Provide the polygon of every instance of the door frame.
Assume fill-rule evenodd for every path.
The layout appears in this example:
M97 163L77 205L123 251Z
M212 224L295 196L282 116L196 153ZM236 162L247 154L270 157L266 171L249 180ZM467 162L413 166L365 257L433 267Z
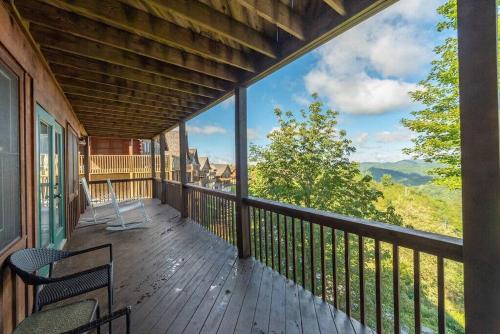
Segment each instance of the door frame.
M66 154L65 149L65 130L63 126L59 124L53 116L40 104L36 102L35 107L35 166L36 173L35 177L36 181L37 204L37 217L36 226L37 236L35 243L37 247L41 247L41 240L42 236L41 229L41 219L42 215L40 201L41 201L40 182L40 161L39 157L40 145L39 140L40 122L44 122L51 128L51 132L49 140L49 155L52 157L54 153L56 131L60 134L60 143L59 154L62 155L59 159L59 176L62 180L58 190L60 195L59 202L59 219L63 222L61 225L63 235L60 240L56 240L56 230L54 216L56 213L54 209L54 196L50 196L49 213L49 217L50 241L47 247L52 248L62 249L67 239L67 228L65 220L66 210L65 191L65 158ZM53 192L54 187L54 164L50 160L49 165L50 172L49 187Z

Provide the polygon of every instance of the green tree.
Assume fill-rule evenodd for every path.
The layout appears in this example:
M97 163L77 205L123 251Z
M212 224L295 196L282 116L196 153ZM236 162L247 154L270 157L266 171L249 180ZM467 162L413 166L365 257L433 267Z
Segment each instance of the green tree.
M251 171L250 191L254 195L265 198L317 209L328 210L351 216L377 220L400 225L402 220L391 207L384 211L378 210L375 204L384 195L373 186L371 177L360 172L358 164L352 162L348 159L355 149L344 130L339 130L337 126L338 113L330 109L324 109L321 101L313 94L314 100L306 111L300 110L301 119L297 119L292 112L283 112L278 108L274 110L280 127L269 134L270 145L264 146L250 146L250 160L254 165Z
M435 177L434 182L445 185L452 189L461 189L461 172L459 104L458 53L457 37L447 37L442 45L437 46L434 51L438 58L431 62L431 69L426 79L420 82L418 89L410 93L411 98L425 107L421 110L412 112L413 118L403 119L402 124L418 134L413 140L414 147L404 149L405 153L410 154L415 158L422 158L429 162L438 162L442 165L428 172ZM437 9L438 13L444 18L437 26L438 33L457 29L457 11L456 0L449 0Z

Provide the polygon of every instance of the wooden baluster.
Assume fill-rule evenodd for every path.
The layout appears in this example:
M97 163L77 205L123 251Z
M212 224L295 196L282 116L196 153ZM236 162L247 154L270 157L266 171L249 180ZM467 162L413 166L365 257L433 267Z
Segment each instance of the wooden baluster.
M257 225L256 220L255 207L251 207L252 216L253 230L254 251L254 258L256 259L258 258L257 253L257 234L256 227ZM249 211L250 213L250 209L249 207Z
M278 271L281 275L282 271L281 250L281 231L280 224L281 226L280 214L277 214L277 231L278 253Z
M286 216L284 216L284 223L285 243L285 274L288 279L289 277L289 256L288 237L288 217Z
M218 231L216 219L216 199L215 197L211 195L211 216L213 229L213 233L216 235L218 235Z
M300 222L301 224L301 250L302 270L302 285L305 289L306 287L306 283L305 276L306 278L305 271L305 235L304 226L304 222L301 218Z
M215 210L217 229L217 236L221 238L222 238L223 231L220 220L220 198L217 196L215 196Z
M324 227L322 224L320 227L320 242L321 262L321 287L322 297L323 301L326 301L326 270L325 249L325 242L324 231Z
M224 228L224 238L229 244L229 236L228 229L227 218L225 212L225 208L226 200L222 198L221 199L221 206L222 220Z
M414 250L413 256L414 268L414 304L415 330L415 334L421 334L421 320L420 297L420 253Z
M366 323L365 306L365 288L364 265L364 241L363 237L359 235L358 238L358 247L359 261L358 265L359 271L359 280L360 302L360 320L363 325L367 324Z
M345 287L346 309L346 313L349 317L351 314L350 291L350 255L349 238L349 234L346 232L344 232L344 256L345 278Z
M261 214L261 210L259 207L258 211L258 215L259 237L259 257L261 262L265 262L263 260L263 253L262 249L263 245L262 238L262 227Z
M292 218L292 251L293 271L293 280L295 283L297 282L296 277L296 266L297 262L296 255L296 230L295 219L294 217L290 217Z
M234 243L236 246L236 219L235 215L236 211L236 202L232 201L231 208L231 219L233 230L233 237Z
M397 244L393 244L393 294L394 316L394 333L400 333L400 281L399 258L399 249Z
M446 332L445 311L445 286L444 265L444 261L443 257L437 257L437 261L438 295L438 330L439 334L443 334Z
M314 243L314 224L310 222L309 223L310 252L310 268L311 286L311 290L314 296L315 294L316 296L316 287L315 268L315 264Z
M271 249L270 253L271 259L271 266L273 270L275 270L274 255L275 250L274 249L274 233L273 216L273 212L271 211L269 212L270 216L270 234L271 240L270 238Z
M268 245L267 238L268 240L267 226L267 212L268 211L264 210L264 230L265 248L265 252L266 262L265 262L268 267L269 265L268 249Z
M381 292L381 269L380 246L380 241L375 239L375 279L376 287L375 291L376 299L376 319L377 333L382 333L382 302L381 297L382 299Z
M200 214L201 218L201 222L204 227L207 228L207 224L206 205L206 194L204 193L200 193L201 199Z
M223 203L223 207L224 219L226 230L226 241L229 243L231 243L230 232L230 225L227 212L228 210L227 211L228 200L226 199L224 199Z

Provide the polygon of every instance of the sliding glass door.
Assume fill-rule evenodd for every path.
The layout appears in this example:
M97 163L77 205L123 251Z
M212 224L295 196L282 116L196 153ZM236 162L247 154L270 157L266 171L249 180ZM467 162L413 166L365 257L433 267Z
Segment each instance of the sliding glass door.
M38 230L39 236L37 242L38 247L57 248L61 248L65 239L64 194L64 155L63 128L57 123L53 117L44 110L41 106L37 105L37 154L39 191L38 212Z

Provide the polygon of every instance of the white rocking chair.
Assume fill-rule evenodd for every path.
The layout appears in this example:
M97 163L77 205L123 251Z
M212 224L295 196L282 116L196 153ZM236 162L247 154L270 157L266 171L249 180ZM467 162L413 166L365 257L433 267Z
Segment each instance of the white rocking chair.
M87 202L90 207L92 214L92 218L81 218L80 222L80 226L86 226L106 223L114 219L110 215L109 209L107 215L98 216L97 208L103 208L112 204L112 201L101 201L97 199L93 199L87 181L85 177L81 177L81 182Z
M131 229L148 227L152 221L148 216L143 202L141 199L122 202L118 201L110 180L108 178L107 182L112 201L112 203L116 216L116 221L112 225L109 221L107 224L110 225L105 229L113 231L118 231ZM131 211L138 209L142 212L141 213L143 220L140 222L131 222L125 223L122 214Z

